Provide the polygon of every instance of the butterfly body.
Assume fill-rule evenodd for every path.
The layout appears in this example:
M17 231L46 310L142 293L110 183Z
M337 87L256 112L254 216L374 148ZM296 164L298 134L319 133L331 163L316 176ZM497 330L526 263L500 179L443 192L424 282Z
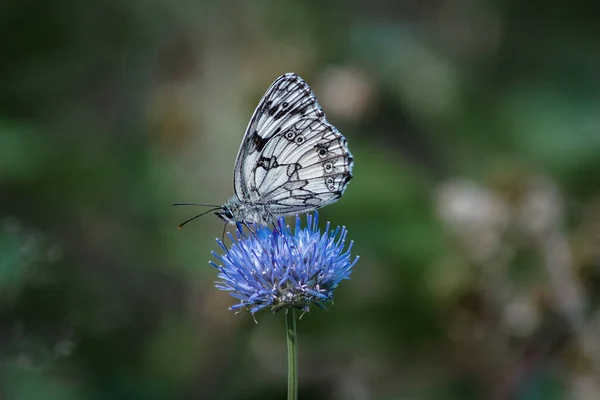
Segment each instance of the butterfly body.
M337 201L342 195L348 183L352 178L353 159L344 137L327 119L310 88L300 77L293 73L288 73L277 78L264 94L252 116L242 140L234 166L234 195L214 213L228 223L255 223L265 225L274 221L277 217L309 212Z

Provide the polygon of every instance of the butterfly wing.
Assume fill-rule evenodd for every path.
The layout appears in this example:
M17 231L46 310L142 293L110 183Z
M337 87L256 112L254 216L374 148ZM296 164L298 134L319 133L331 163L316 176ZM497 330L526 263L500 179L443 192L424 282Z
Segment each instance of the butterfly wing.
M344 137L334 126L329 123L310 88L301 78L291 72L278 78L269 88L261 100L250 121L236 159L234 174L235 192L239 199L248 203L267 205L270 212L275 216L307 211L327 205L339 199L352 176L353 159Z

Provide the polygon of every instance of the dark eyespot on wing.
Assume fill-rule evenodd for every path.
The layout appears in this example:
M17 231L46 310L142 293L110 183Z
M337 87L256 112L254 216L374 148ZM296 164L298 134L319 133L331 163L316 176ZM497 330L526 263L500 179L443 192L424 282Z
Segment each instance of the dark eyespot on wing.
M293 141L295 139L296 133L293 127L291 128L286 130L285 134L283 135L285 139L289 141Z
M328 149L331 143L332 142L318 142L314 147L315 150L319 158L322 159L326 158L328 154Z

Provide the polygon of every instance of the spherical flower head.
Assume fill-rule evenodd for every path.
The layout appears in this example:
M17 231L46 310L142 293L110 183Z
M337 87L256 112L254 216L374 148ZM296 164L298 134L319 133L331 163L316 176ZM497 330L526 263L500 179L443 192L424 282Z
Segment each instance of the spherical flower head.
M322 234L318 227L318 213L313 218L310 214L306 216L307 226L302 229L300 217L296 216L296 221L294 230L287 226L283 218L279 218L274 229L258 225L255 232L244 233L243 227L239 223L236 231L237 241L229 234L233 243L229 249L217 238L218 243L224 252L220 255L212 251L213 256L221 262L220 266L210 260L210 264L219 270L217 288L229 292L232 297L239 299L239 303L229 308L233 310L245 308L253 314L264 308L269 308L274 312L292 307L308 311L312 304L324 308L327 303L332 301L334 291L341 281L349 278L352 269L359 257L352 259L350 253L353 243L352 241L345 250L346 229L338 227L331 231L329 222Z

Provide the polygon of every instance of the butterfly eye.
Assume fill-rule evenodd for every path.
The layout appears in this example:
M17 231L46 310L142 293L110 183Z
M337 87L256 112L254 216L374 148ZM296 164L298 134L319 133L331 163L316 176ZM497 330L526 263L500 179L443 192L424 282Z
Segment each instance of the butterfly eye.
M291 140L293 140L295 136L294 132L292 131L287 131L285 135L286 139Z
M324 158L326 157L328 152L327 151L325 148L321 148L318 150L318 154L320 158Z
M300 136L299 136L295 138L295 142L298 144L302 144L304 141L304 137Z
M332 177L328 177L325 182L326 182L327 185L333 185L334 181Z

